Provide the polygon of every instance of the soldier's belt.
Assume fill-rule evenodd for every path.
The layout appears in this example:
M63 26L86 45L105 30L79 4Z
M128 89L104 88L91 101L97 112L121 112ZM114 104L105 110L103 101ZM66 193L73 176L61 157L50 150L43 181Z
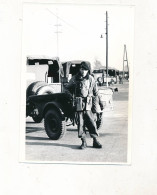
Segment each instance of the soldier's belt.
M92 97L86 96L88 97L76 97L76 111L91 110L92 101ZM83 102L85 105L86 106L83 106Z

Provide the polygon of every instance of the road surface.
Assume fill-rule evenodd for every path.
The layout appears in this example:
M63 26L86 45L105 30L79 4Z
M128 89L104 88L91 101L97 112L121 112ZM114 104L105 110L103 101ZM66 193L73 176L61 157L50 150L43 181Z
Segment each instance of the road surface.
M103 147L102 149L96 149L92 147L92 140L87 132L87 141L88 147L84 150L80 150L79 148L81 141L77 136L77 131L76 127L70 126L67 130L65 136L60 140L50 140L45 133L44 126L43 122L39 124L33 122L33 121L29 116L26 120L26 142L25 157L26 161L39 162L52 162L68 163L66 162L75 163L114 163L127 163L128 135L128 82L122 84L118 84L112 87L118 87L119 91L114 93L113 98L113 102L114 108L112 111L108 111L104 112L103 117L103 123L102 127L99 131L99 140Z

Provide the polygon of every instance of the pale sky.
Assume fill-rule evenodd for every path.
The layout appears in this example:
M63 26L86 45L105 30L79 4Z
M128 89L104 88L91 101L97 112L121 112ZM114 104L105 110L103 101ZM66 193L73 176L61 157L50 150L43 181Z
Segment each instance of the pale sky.
M132 66L133 50L134 16L134 8L130 6L117 6L95 5L77 5L55 4L25 4L23 11L23 56L32 55L46 55L54 57L58 55L61 61L72 60L85 60L90 61L93 66L95 59L101 61L102 65L106 66L106 39L105 35L106 17L105 13L108 12L108 48L109 46L108 53L109 53L108 60L108 66L118 68L116 69L122 70L123 66L123 60L124 44L126 44L129 66ZM55 33L57 30L56 24L59 24L58 29L59 33L58 34L58 45L57 42L57 34ZM99 38L102 33L104 38ZM57 20L57 14L58 16L58 23Z

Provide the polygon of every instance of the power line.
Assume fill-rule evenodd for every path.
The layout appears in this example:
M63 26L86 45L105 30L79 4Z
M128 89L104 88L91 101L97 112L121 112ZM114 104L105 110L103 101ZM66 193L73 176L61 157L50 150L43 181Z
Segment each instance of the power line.
M62 31L59 31L59 27L63 26L60 24L59 25L59 20L62 21L67 25L76 30L76 28L72 25L60 17L59 18L58 13L56 14L49 9L47 8L48 11L57 18L57 21L55 25L54 26L56 27L56 31L53 33L56 33L57 37L57 56L59 56L59 33L62 33Z
M59 27L62 26L62 25L58 23L58 19L60 18L58 17L58 12L57 12L56 19L57 19L56 24L54 25L56 27L56 32L53 33L56 33L57 36L57 56L59 56L59 33L62 33L61 31L59 31ZM57 10L58 11L58 10Z
M47 9L51 14L55 16L69 26L76 30L78 30L78 29L66 21L65 20L54 13L49 9L47 7Z

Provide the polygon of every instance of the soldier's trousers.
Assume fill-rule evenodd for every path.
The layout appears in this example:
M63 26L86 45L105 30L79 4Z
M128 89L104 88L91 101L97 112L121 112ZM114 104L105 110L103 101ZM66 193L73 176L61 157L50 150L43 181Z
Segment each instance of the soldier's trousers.
M77 112L78 124L78 137L80 138L84 138L86 136L85 132L85 128L86 126L88 130L91 137L94 138L98 136L98 134L96 124L95 115L91 112L93 111L87 110L89 111L83 111Z

